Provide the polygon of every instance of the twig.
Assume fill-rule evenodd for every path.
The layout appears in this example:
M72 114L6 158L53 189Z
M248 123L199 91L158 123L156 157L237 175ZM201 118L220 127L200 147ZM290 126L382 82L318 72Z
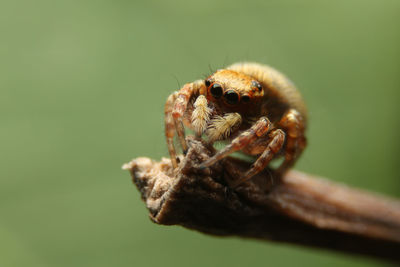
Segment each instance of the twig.
M189 138L190 149L186 156L182 159L178 170L172 171L170 160L165 158L160 162L155 162L147 158L138 158L123 166L129 170L150 212L150 217L155 223L167 225L180 225L209 234L222 236L231 235L299 244L309 246L365 255L398 262L400 258L400 201L354 189L303 173L292 170L280 178L271 170L267 170L233 190L229 188L230 183L239 178L240 174L249 167L249 163L237 159L229 158L205 170L199 170L194 166L210 157L213 152L199 141Z

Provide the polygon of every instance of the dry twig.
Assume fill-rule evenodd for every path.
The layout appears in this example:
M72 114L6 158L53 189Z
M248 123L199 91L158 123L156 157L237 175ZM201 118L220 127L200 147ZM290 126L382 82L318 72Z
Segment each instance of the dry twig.
M233 190L228 186L231 182L239 178L239 174L249 167L249 163L237 159L229 158L205 170L200 170L192 167L210 157L213 152L199 141L189 138L190 149L186 156L182 158L179 169L174 172L169 159L164 159L160 162L155 162L147 158L138 158L123 166L130 171L134 182L140 191L150 213L150 217L155 223L167 225L180 225L209 234L223 236L230 235L285 242L371 256L394 261L400 261L400 202L395 200L354 189L292 170L282 177L278 177L269 169Z

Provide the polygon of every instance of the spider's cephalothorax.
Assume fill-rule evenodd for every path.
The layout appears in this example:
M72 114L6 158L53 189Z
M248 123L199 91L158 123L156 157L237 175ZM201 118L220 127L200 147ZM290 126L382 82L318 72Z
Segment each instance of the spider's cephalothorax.
M168 97L165 107L165 130L167 143L173 167L177 168L176 152L173 141L175 133L177 133L184 153L187 149L184 133L184 124L195 132L198 137L205 136L209 143L225 140L229 142L225 147L209 159L202 163L200 167L210 166L232 153L238 151L258 157L253 165L233 186L240 184L264 169L275 156L283 154L285 159L277 171L282 173L292 166L306 146L306 140L304 134L306 123L306 108L300 94L292 83L281 73L270 67L255 63L238 63L217 71L205 79L186 84L178 91Z

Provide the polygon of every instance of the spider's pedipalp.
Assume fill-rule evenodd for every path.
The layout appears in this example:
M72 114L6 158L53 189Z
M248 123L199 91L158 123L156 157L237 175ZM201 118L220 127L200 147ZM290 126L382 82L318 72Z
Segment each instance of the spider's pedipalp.
M212 143L216 141L221 140L228 138L231 134L233 132L239 127L242 122L242 118L240 114L238 113L229 113L222 116L216 116L211 120L207 129L206 133L208 137L208 143Z
M210 118L211 112L212 112L210 108L208 106L208 102L205 96L203 95L199 95L201 96L198 96L194 104L193 103L194 109L191 116L191 121L193 129L197 136L200 137L206 129L207 128L207 124Z

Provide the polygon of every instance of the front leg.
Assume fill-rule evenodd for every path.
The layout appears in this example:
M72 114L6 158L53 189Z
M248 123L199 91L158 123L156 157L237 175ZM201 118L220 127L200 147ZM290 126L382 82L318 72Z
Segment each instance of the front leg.
M168 149L170 155L173 168L177 168L176 154L176 150L173 141L176 132L177 133L184 153L187 151L187 145L185 140L184 129L182 119L186 111L189 102L193 95L196 95L204 92L205 88L204 82L201 79L192 83L185 84L179 91L174 93L169 96L165 105L165 132Z
M173 140L176 132L174 120L172 116L173 106L174 103L178 94L178 92L174 92L173 94L169 95L165 104L164 115L165 132L166 140L167 145L171 160L172 165L174 169L177 168L177 160L176 151Z
M267 139L268 143L264 151L253 164L251 168L239 179L237 180L231 185L233 188L248 180L252 177L266 168L266 167L274 157L282 148L285 141L285 133L279 129L275 129L269 132L268 137L263 137L257 140Z
M223 149L217 152L214 156L210 158L206 161L202 163L199 167L202 168L208 167L214 164L218 161L226 157L230 154L243 149L248 145L256 140L260 137L267 133L271 124L269 120L265 117L262 117L249 129L243 132L238 136L229 144Z

